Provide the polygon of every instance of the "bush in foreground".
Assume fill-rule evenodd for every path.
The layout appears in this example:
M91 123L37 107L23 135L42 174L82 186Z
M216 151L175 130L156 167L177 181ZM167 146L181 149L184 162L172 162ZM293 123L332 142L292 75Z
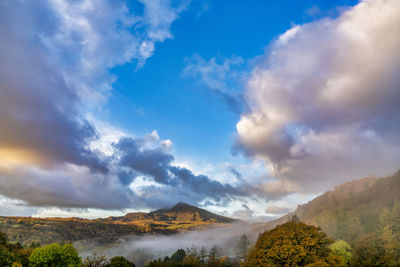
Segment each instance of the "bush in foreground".
M37 248L33 251L29 258L30 263L32 267L53 266L81 266L81 259L78 254L75 248L70 244L65 244L63 247L58 244L52 244Z

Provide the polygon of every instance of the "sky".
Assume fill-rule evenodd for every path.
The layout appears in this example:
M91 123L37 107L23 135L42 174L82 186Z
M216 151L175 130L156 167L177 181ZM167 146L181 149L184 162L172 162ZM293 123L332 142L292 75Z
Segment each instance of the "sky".
M128 1L73 0L17 1L5 0L0 5L0 215L81 217L94 218L168 207L182 201L225 215L248 220L275 218L343 182L368 176L386 176L400 169L400 2L396 0L280 1L150 0Z

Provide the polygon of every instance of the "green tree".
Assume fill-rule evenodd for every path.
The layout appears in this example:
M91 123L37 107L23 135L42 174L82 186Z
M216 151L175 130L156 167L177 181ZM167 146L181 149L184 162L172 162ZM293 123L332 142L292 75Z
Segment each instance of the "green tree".
M393 233L393 228L389 226L391 225L386 225L383 230L382 237L382 238L384 242L385 256L385 265L388 266L400 266L400 242L397 236Z
M6 246L7 244L7 237L5 233L4 235L4 233L0 231L0 246Z
M81 260L75 248L70 244L65 244L63 247L58 244L54 243L49 245L48 245L34 249L32 253L29 258L31 266L36 267L34 266L40 267L49 266L53 267L74 266L81 266Z
M7 251L4 247L0 246L0 266L11 266L13 262L13 259L12 254Z
M7 247L7 236L3 233L0 230L0 266L11 266L11 265L13 262L13 257Z
M349 266L352 255L351 252L351 246L346 241L342 240L339 240L329 246L333 253L334 254L338 256L341 260L342 263L338 266Z
M182 263L184 267L185 266L198 267L203 266L201 262L199 257L198 256L193 254L188 254L184 259Z
M371 233L363 236L355 242L351 264L353 266L360 266L370 267L381 266L385 266L385 251L382 238L377 235L373 233Z
M28 266L29 262L28 258L31 252L31 249L24 249L21 244L22 243L16 242L18 243L9 243L7 240L7 236L3 233L0 230L0 266Z
M385 226L389 228L391 230L393 237L394 240L400 242L400 201L397 199L396 199L392 208L391 211L388 223Z
M131 262L122 256L117 256L110 259L110 263L106 266L111 267L135 267L135 264Z
M171 261L173 261L179 263L181 263L186 256L186 253L184 249L178 249L173 255L172 253L171 259L170 257Z
M318 228L301 222L290 221L260 235L255 246L250 252L244 266L310 266L311 263L314 266L334 265L340 262L339 258L331 253L329 246L333 241L327 237L325 233Z

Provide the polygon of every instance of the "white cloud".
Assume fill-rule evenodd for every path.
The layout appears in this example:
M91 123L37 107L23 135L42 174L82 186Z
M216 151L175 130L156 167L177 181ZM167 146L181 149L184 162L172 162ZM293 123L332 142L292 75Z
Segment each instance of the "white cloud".
M244 105L242 97L236 85L241 83L245 76L245 72L241 71L240 68L244 63L243 57L235 56L228 58L218 59L214 57L207 61L207 60L196 54L195 53L192 57L184 59L186 64L182 74L186 77L191 77L197 79L215 94L222 98L234 112L240 112L244 109Z
M160 144L163 150L163 151L168 152L172 149L173 143L171 140L167 139L162 141L161 140Z
M81 0L77 1L57 0L38 1L0 1L0 35L4 37L0 42L0 129L0 193L16 199L22 199L31 205L80 207L123 208L133 204L136 197L123 181L132 180L123 176L124 168L116 166L118 159L113 144L128 135L121 130L99 121L90 115L106 101L117 77L110 72L113 67L133 62L141 66L154 52L154 44L172 38L171 25L190 2L142 1L143 11L133 10L123 1ZM155 130L143 140L158 143L159 137ZM97 196L109 195L107 202ZM166 141L163 146L169 147L171 143Z
M16 199L12 199L4 197L0 195L0 205L1 209L0 216L31 216L32 214L38 210L38 208L32 207L23 201Z
M79 209L73 208L67 209L63 209L55 207L50 208L40 208L29 216L36 217L44 218L49 217L63 217L61 218L75 217L91 219L104 218L111 216L122 216L129 212L133 210L107 210L107 211L100 209L91 209L93 208L85 209Z
M400 2L395 0L366 0L334 19L324 19L304 25L296 25L278 38L269 48L263 62L254 69L248 82L246 96L251 112L244 113L237 124L238 146L247 156L264 160L271 174L279 180L265 184L265 191L270 194L275 191L296 192L302 191L319 192L345 180L359 178L373 174L386 175L395 172L400 166L400 62L400 14Z

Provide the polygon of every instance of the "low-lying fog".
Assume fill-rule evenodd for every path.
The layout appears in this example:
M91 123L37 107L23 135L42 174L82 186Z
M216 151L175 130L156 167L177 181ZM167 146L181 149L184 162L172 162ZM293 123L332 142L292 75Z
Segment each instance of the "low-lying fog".
M201 248L205 248L208 252L213 245L217 246L221 255L228 256L236 256L236 248L241 238L245 233L251 243L255 241L258 234L250 224L241 223L228 226L222 226L200 230L193 230L178 234L165 236L166 235L150 235L133 236L120 239L117 243L108 245L103 245L87 242L78 242L74 244L80 251L80 255L84 258L95 253L98 255L104 255L108 257L119 256L123 256L131 260L138 266L142 266L145 261L159 258L163 258L170 255L180 248L184 249L193 248L200 252Z

